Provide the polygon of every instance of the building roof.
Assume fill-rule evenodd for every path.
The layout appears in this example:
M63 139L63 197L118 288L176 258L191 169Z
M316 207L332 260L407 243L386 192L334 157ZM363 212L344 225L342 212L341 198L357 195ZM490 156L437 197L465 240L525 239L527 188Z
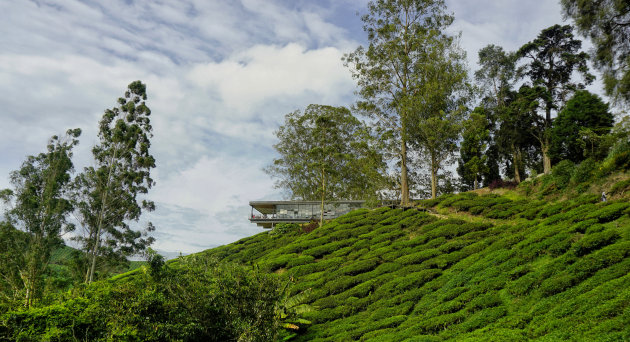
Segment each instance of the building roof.
M277 205L321 205L321 201L250 201L249 205L258 211L263 214L270 214L274 213ZM350 200L346 201L332 201L324 203L327 205L350 204L362 204L366 201L358 200Z

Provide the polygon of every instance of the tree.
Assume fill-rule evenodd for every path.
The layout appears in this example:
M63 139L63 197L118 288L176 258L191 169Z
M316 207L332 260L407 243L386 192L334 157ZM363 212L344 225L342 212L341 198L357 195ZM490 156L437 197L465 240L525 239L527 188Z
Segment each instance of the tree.
M8 221L2 224L3 251L1 257L3 281L13 289L14 298L23 296L25 307L30 307L41 293L43 277L47 269L52 250L63 245L61 234L75 228L66 218L73 208L70 201L66 197L70 180L70 175L73 171L72 150L78 143L77 139L81 133L80 129L67 130L65 137L52 136L48 144L46 153L27 157L19 170L12 172L10 177L13 190L2 190L2 199L6 202L12 202L13 207L4 214Z
M149 118L151 111L146 105L146 86L138 80L129 85L124 98L118 98L118 107L106 110L99 124L99 143L91 150L95 160L95 166L85 168L75 181L75 198L77 209L77 215L85 233L76 237L85 253L86 263L85 280L88 284L93 281L97 263L126 262L126 258L143 250L152 243L153 238L147 236L146 232L155 229L150 222L144 232L132 229L130 222L139 220L143 210L151 211L155 209L154 202L140 199L155 184L150 175L150 170L155 167L155 160L149 152L152 127Z
M499 119L500 123L499 129L495 138L498 146L500 146L504 153L511 156L511 163L514 179L517 183L521 183L521 176L525 170L526 158L534 144L533 138L544 138L539 129L535 129L540 123L541 119L536 113L539 106L538 98L540 92L536 89L525 85L520 88L518 92L508 92L505 101L506 106L505 110L501 112Z
M490 101L484 103L491 104L499 108L504 107L504 101L514 82L518 72L516 66L517 55L514 53L506 53L502 47L490 44L479 50L478 55L480 68L475 73L475 79L481 87L482 92Z
M502 47L494 45L489 45L479 50L478 55L480 68L475 73L475 79L480 88L483 97L480 105L485 109L484 113L487 119L490 138L488 143L489 145L485 155L487 160L483 176L485 185L493 181L501 178L498 165L502 156L500 152L504 149L497 145L496 141L500 122L500 118L506 111L507 104L505 103L517 77L519 70L516 66L517 57L516 53L509 53L504 51Z
M573 18L578 30L582 35L590 37L595 47L592 53L592 58L596 68L603 72L603 80L606 93L619 103L630 104L630 3L626 0L605 0L593 1L561 0L565 16Z
M477 107L471 114L468 120L465 121L462 136L463 140L460 147L460 155L459 166L457 170L463 180L468 181L472 180L474 190L478 189L480 176L484 173L488 171L487 161L488 157L485 153L490 139L490 133L488 129L488 123L485 115L485 111L483 107Z
M587 65L588 55L584 52L579 52L581 45L581 41L574 38L571 25L554 25L541 31L536 39L523 45L518 51L518 55L529 60L525 67L525 73L530 79L533 87L542 86L541 99L544 104L545 115L542 129L544 136L541 142L541 149L543 157L543 164L544 174L551 173L551 160L549 154L551 142L552 111L561 107L567 97L576 90L582 89L593 81L594 76L589 73ZM577 83L572 81L574 71L582 73L585 83Z
M597 136L608 134L613 126L615 120L609 110L608 104L603 102L598 96L585 90L576 91L574 95L566 104L555 120L552 130L552 146L551 155L557 160L568 159L575 163L578 163L586 158L589 153L593 154L597 148L596 139L591 138L590 148L585 150L580 143L581 137L580 131L583 135L592 136L593 133ZM604 155L599 156L600 160Z
M361 98L357 106L365 115L376 120L376 124L387 132L386 138L397 141L397 152L400 168L401 205L409 206L408 149L410 138L410 130L415 129L414 124L417 120L418 113L415 107L420 103L420 92L425 80L423 76L437 53L442 53L434 48L436 42L448 43L453 39L442 33L453 21L453 17L445 13L444 0L379 0L368 3L368 13L361 18L364 23L364 31L368 34L369 47L361 46L351 53L344 56L345 65L350 68L353 77L357 80L359 88L358 94Z
M446 36L434 41L431 36L425 42L425 51L431 51L431 58L427 60L418 77L422 82L414 99L414 112L419 120L412 128L413 145L418 147L422 154L427 157L431 179L431 197L436 199L438 186L438 172L448 163L456 150L464 116L467 109L465 105L469 98L471 88L467 82L467 70L465 64L465 53L459 47L455 38Z
M325 202L337 199L366 199L366 197L374 196L379 188L380 171L385 167L378 153L373 149L368 128L355 118L347 108L311 104L303 112L299 110L285 115L285 123L275 132L279 142L273 146L280 155L265 171L272 176L279 178L276 187L288 190L293 198L304 200L320 200L320 226L323 222L324 208Z

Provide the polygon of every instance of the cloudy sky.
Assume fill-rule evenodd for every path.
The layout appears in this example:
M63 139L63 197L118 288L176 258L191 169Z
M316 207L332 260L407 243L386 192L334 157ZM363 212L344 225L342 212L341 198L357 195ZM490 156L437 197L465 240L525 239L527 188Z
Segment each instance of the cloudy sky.
M141 79L147 85L154 134L152 152L158 163L153 175L157 183L150 194L158 209L148 217L157 227L155 249L165 253L190 253L234 241L262 230L247 221L249 200L278 199L282 195L273 188L273 181L261 169L273 159L274 131L281 123L285 114L310 104L349 105L354 102L355 84L339 58L366 42L357 13L364 13L367 0L132 0L84 1L75 0L0 1L0 165L0 189L9 187L8 174L19 167L25 156L42 152L49 137L75 127L83 128L80 146L76 150L75 164L78 170L90 164L90 149L97 141L97 123L105 109L113 107L130 82ZM477 50L490 43L512 50L533 39L542 29L562 21L558 0L447 0L448 9L457 17L453 30L462 32L461 46L468 52L469 66L475 70Z

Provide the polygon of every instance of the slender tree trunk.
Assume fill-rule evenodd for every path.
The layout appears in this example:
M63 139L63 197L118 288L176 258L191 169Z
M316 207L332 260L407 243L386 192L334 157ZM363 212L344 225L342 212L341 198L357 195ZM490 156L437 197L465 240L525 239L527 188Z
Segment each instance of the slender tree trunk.
M549 155L549 148L550 146L549 137L545 136L544 140L544 144L542 144L541 148L543 156L543 166L544 174L550 174L551 172L551 161Z
M551 117L551 109L553 105L551 102L547 102L546 107L546 112L544 132L543 131L544 137L542 140L541 148L543 156L543 168L544 174L551 174L551 161L549 155L548 155L550 144L549 132L552 124ZM549 86L548 85L548 89L552 89L553 85Z
M95 269L98 250L100 243L100 238L102 230L104 213L106 206L105 207L109 191L109 187L111 186L111 180L114 168L114 163L117 153L117 148L115 148L112 157L110 161L110 167L108 175L107 184L104 193L102 197L101 209L99 213L99 216L97 229L92 257L92 261L90 267L88 281L86 282L90 283L93 281L93 277Z
M320 213L320 223L319 225L320 229L323 225L324 215L324 206L325 196L326 182L324 169L323 166L321 171L322 177L322 192L321 196Z
M404 137L401 140L401 206L405 207L408 206L410 201L409 196L408 176L406 160L407 162L407 150L406 141ZM404 134L404 132L400 134Z
M431 157L431 189L432 199L435 199L437 195L437 170L436 163L437 163L435 155L432 152Z
M473 188L473 190L477 190L478 188L478 178L477 174L475 174Z
M514 179L516 183L520 183L521 182L520 169L520 151L516 149L515 145L512 143L511 147L512 149L513 162L514 172Z

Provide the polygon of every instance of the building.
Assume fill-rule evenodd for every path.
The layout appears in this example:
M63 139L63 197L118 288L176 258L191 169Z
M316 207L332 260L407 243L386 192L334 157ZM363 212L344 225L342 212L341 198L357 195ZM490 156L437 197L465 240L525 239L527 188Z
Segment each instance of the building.
M249 201L251 208L250 222L254 223L264 228L271 228L278 223L306 223L319 220L321 212L321 202L315 201ZM343 215L353 210L364 207L365 201L334 201L325 203L324 210L324 219L333 219Z

